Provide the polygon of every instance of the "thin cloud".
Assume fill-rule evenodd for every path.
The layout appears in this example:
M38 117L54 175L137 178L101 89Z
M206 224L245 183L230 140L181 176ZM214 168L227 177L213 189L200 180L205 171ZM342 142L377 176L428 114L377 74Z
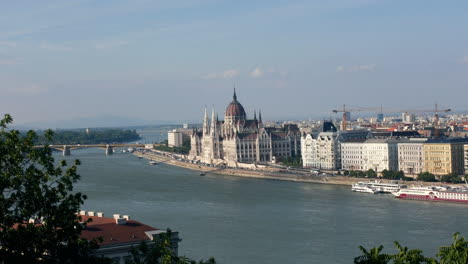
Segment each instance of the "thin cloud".
M12 48L16 48L17 47L17 43L16 42L8 41L0 41L0 46Z
M118 40L114 41L110 41L98 43L95 45L95 49L100 50L104 50L116 48L125 46L129 44L129 42L127 41Z
M270 67L272 68L263 69L259 67L255 67L250 73L250 77L253 78L272 77L285 77L288 75L286 71L279 70L275 68Z
M239 75L239 71L238 71L234 69L230 69L232 70L228 70L223 73L223 78L226 79L230 79L235 77Z
M347 72L351 73L360 72L371 72L375 70L376 66L375 64L365 64L361 65L355 65L349 66L347 67L343 65L339 65L336 69L336 72L340 73Z
M42 49L44 49L52 51L70 51L74 49L72 47L60 44L55 44L47 42L42 42L40 46L38 46Z
M35 96L44 93L48 91L48 89L39 85L35 84L21 84L19 85L10 85L6 86L2 89L0 89L0 91L3 90L6 94L16 96Z
M263 70L261 68L257 67L250 73L250 76L253 78L259 78L263 76L264 74Z
M205 80L222 79L231 79L240 75L239 71L235 69L230 69L220 73L209 73L202 76L201 78Z
M0 59L0 65L14 65L21 64L21 60L16 58L12 58L14 59Z

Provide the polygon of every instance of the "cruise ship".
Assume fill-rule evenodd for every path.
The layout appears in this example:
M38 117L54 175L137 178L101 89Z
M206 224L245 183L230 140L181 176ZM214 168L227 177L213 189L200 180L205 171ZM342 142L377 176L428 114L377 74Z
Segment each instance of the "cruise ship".
M378 181L370 181L366 182L358 182L357 184L353 184L352 186L352 190L357 192L378 193L391 193L399 191L400 189L404 189L408 187L407 186L403 184L393 183L386 183Z
M447 186L432 186L428 187L414 187L403 189L392 193L396 198L405 199L419 200L434 201L453 202L460 203L468 203L468 188L453 187Z

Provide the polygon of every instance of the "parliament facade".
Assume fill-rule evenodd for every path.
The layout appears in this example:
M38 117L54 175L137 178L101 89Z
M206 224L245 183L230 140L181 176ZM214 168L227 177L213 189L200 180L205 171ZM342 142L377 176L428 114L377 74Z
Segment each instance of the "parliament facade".
M218 116L213 109L210 120L206 108L204 116L202 130L198 129L194 130L191 136L191 149L189 157L194 160L198 160L205 163L217 165L221 165L236 166L240 163L266 163L283 160L290 157L300 156L301 139L301 135L297 125L284 125L280 128L272 127L264 127L260 111L258 118L254 112L254 118L249 120L243 107L237 100L236 93L234 89L233 101L227 106L223 121L218 120Z

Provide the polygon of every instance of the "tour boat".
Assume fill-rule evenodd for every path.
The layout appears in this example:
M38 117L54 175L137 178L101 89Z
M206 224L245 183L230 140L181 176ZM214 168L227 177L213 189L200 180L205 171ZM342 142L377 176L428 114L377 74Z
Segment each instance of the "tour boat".
M447 186L432 186L428 187L413 187L400 190L392 193L396 198L405 199L419 200L434 201L453 202L462 203L468 203L468 188L453 187Z
M155 165L158 163L156 161L152 161L152 159L149 163L149 165Z
M392 193L397 191L401 189L407 188L407 186L402 184L394 183L385 183L378 181L370 181L366 182L358 182L357 184L353 184L352 186L352 190L354 191L363 192L371 192L369 189L373 190L372 192L375 193Z
M200 172L200 176L205 176L207 174L204 172Z
M352 191L358 192L369 193L378 193L378 190L377 190L373 188L368 184L363 182L359 182L357 183L352 185Z

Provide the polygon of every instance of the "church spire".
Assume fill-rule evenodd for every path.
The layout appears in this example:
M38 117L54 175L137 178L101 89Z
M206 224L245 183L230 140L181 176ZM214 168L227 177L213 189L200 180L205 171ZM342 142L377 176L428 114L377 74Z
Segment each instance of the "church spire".
M259 110L259 123L262 123L261 110Z
M216 119L214 107L212 109L211 123L211 127L210 131L212 136L215 136L216 135L217 125L217 121Z
M254 110L254 120L257 120L256 114L256 110Z
M206 107L205 106L205 111L203 123L203 135L209 135L209 121Z
M235 85L234 84L234 89L233 100L236 101L237 101L237 98Z

